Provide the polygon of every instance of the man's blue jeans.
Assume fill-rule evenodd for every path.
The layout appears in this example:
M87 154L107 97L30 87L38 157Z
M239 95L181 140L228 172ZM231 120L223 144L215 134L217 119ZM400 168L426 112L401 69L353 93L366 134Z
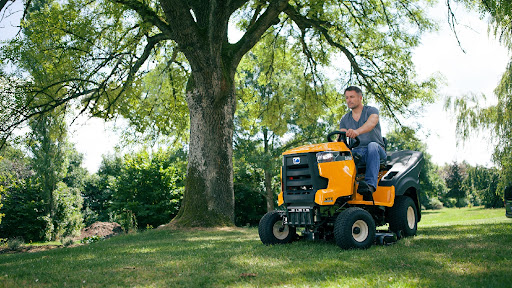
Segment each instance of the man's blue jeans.
M362 164L366 164L366 170L365 179L366 183L376 188L377 186L378 176L380 164L380 160L387 158L386 153L382 146L381 146L375 142L370 142L367 147L356 148L352 149L352 153L359 155Z

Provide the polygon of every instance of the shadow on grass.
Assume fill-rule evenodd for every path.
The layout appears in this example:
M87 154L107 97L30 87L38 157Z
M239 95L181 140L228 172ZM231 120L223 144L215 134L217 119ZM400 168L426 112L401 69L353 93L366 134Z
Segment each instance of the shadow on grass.
M512 254L512 223L464 225L422 228L417 237L400 240L397 244L390 246L375 246L367 250L341 251L334 243L298 241L288 245L265 246L260 243L256 229L239 229L231 231L151 231L135 235L126 235L85 246L30 254L0 255L0 286L12 287L21 286L84 286L93 287L126 286L182 287L277 286L317 286L380 287L384 286L417 287L508 287L512 264L509 259Z

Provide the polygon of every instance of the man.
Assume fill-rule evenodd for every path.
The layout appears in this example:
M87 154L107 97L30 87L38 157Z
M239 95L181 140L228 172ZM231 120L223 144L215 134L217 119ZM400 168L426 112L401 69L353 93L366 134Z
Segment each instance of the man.
M366 163L366 169L365 180L359 182L358 193L362 194L365 198L369 198L376 189L378 180L378 175L380 164L380 160L386 158L386 153L384 149L384 142L381 133L381 129L379 121L379 111L374 107L362 105L362 92L360 88L354 86L350 86L344 91L347 107L352 110L342 117L340 124L340 130L346 132L346 136L350 138L360 137L360 145L352 150L354 156L358 156L363 164Z

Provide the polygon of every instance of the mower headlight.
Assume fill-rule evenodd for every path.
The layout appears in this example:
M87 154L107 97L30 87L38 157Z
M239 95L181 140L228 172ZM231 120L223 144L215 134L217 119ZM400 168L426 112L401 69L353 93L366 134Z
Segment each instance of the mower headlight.
M324 152L320 152L316 153L317 161L319 163L330 162L337 161L352 160L352 156L350 155L341 154L340 152L336 151L326 151Z

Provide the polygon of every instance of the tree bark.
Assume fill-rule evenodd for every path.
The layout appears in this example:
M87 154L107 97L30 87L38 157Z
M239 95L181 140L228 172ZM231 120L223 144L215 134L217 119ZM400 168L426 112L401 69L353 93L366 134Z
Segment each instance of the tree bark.
M190 113L190 134L189 157L185 192L180 211L171 224L181 227L205 227L233 225L234 221L234 207L233 166L232 162L233 152L233 121L236 104L236 97L234 91L234 71L226 73L223 68L219 67L203 73L192 73L187 89L187 101Z
M272 180L271 165L268 160L264 165L264 177L265 191L267 206L267 212L273 211L275 209L274 204L274 194L272 188ZM264 129L263 133L264 137L264 154L267 159L271 159L268 144L269 139L268 138L268 130Z

